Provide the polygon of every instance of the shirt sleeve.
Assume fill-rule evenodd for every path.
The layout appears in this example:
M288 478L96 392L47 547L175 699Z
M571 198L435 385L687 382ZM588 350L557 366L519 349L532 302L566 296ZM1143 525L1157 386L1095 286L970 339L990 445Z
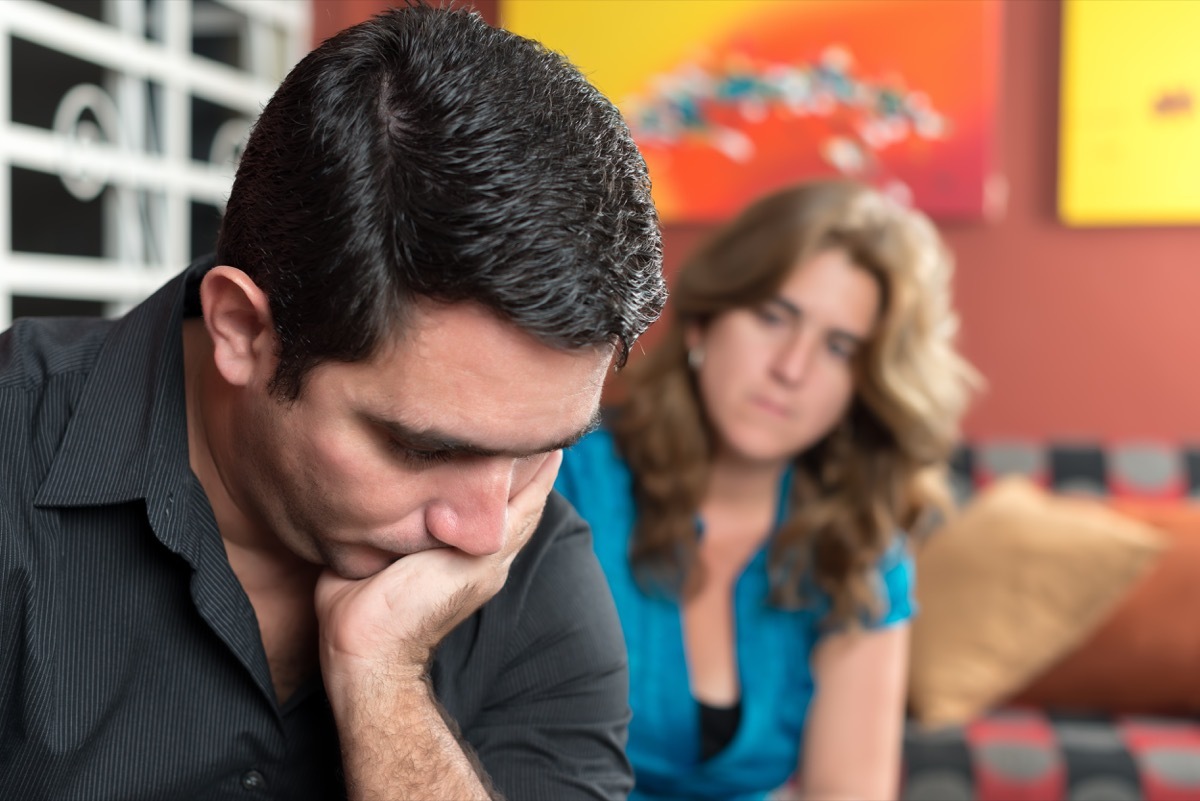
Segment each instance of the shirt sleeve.
M508 801L523 799L624 799L632 788L632 772L624 752L629 719L627 659L623 637L610 590L594 554L588 526L560 496L552 492L542 524L552 544L532 554L534 562L520 566L531 573L523 585L519 622L512 626L503 664L489 687L482 711L466 733L494 784Z
M872 628L884 628L910 619L916 614L917 608L914 595L915 581L915 565L909 548L907 535L899 532L880 560L877 575L877 591L881 602L880 617L870 623Z

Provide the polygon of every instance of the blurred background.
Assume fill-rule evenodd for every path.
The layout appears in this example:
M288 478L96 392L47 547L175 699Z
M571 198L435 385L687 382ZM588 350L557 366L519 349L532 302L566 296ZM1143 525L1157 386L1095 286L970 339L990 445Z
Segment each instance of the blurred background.
M651 165L663 212L668 272L673 271L739 197L809 173L840 171L881 183L931 215L955 252L964 350L987 378L988 388L966 421L972 439L1200 442L1200 375L1193 375L1190 354L1200 339L1200 181L1193 92L1200 86L1200 57L1173 55L1171 29L1187 30L1198 3L983 0L868 2L805 2L663 3L656 0L475 0L483 16L567 52L626 112ZM383 0L0 0L0 325L29 314L118 314L214 245L216 228L246 129L287 69L315 43L389 5ZM1096 19L1091 7L1135 9L1154 36L1118 19ZM1141 102L1154 131L1131 132L1121 113ZM875 99L868 126L848 110L864 91ZM1148 190L1135 179L1169 174ZM754 162L756 152L789 162Z

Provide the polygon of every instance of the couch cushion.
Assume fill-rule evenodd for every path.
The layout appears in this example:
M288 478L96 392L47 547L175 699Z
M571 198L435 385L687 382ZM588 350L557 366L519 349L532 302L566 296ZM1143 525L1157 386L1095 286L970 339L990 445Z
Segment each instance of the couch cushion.
M1030 679L1063 657L1093 632L1164 547L1155 528L1108 509L1095 500L1059 497L1043 490L1027 479L1011 475L1000 478L976 495L959 516L941 528L918 550L916 595L920 611L913 624L909 701L914 718L927 725L961 724L1023 689Z
M1200 714L1200 504L1113 499L1110 507L1128 516L1155 526L1166 541L1166 551L1128 593L1094 633L1017 696L1017 701L1060 709L1153 714Z

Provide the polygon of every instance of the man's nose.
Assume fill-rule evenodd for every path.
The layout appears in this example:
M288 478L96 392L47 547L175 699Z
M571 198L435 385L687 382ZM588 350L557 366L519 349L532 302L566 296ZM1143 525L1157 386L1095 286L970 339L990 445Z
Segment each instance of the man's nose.
M466 460L455 465L455 469L447 472L446 483L438 498L428 505L426 511L426 525L428 533L441 542L469 554L479 556L496 553L505 545L508 503L511 495L514 459L489 457Z

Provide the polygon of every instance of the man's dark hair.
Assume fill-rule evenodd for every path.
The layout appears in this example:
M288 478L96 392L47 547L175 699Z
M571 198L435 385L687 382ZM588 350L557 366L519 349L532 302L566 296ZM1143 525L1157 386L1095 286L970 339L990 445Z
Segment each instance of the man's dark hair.
M487 25L476 13L411 4L342 31L308 54L287 76L263 111L244 150L219 235L218 261L243 270L267 293L279 342L279 365L270 389L283 398L298 398L306 372L323 360L356 361L370 357L388 334L401 330L414 298L479 302L543 342L563 349L612 343L621 363L633 342L659 314L665 301L660 234L645 167L620 114L565 58L532 41Z

